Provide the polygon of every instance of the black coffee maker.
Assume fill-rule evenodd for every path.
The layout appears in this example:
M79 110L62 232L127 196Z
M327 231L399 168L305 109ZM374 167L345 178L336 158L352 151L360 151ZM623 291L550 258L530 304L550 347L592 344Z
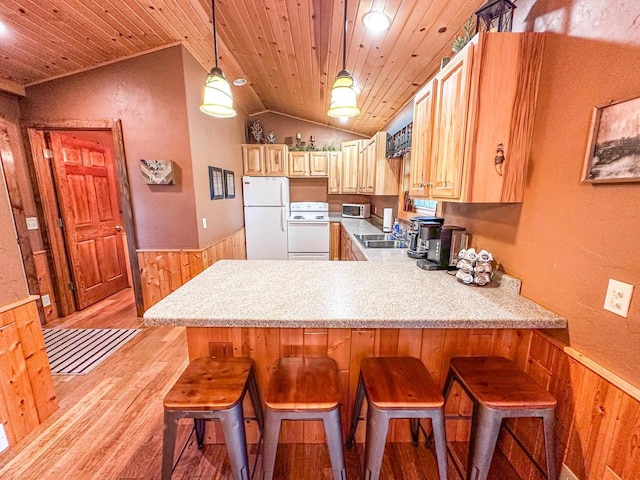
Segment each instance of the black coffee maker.
M425 270L452 270L456 269L459 250L467 248L468 240L468 236L464 227L454 226L439 226L435 237L429 240L429 246L426 257L417 261L417 266Z
M407 252L408 257L418 259L426 259L430 240L437 238L440 227L444 224L444 219L440 217L430 216L417 216L411 218L409 228L407 231L407 239L409 244L409 248Z

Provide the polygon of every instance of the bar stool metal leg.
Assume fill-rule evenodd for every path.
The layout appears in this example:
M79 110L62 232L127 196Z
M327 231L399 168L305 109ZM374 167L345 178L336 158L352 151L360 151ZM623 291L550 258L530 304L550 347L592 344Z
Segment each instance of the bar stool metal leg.
M162 460L162 480L170 480L173 468L173 458L174 454L177 430L177 422L180 415L170 411L165 411L164 414L163 449Z
M358 383L352 416L349 434L347 440L346 446L350 449L353 445L358 422L362 407L365 395L364 385L363 380L361 375L360 375Z
M202 418L194 418L194 423L196 438L197 446L199 450L203 449L204 445L205 425L206 420Z
M273 476L281 424L281 416L272 410L267 408L266 412L265 421L264 443L263 456L264 480L271 480Z
M248 391L250 398L254 411L261 435L264 433L264 417L261 403L257 386L257 382L253 370L252 370L248 380Z
M377 480L379 477L386 442L389 420L386 414L369 404L367 418L365 452L365 473L364 478L367 480Z
M418 446L419 436L419 419L417 418L411 418L409 419L410 423L410 428L412 440L412 442L414 446Z
M473 409L467 478L471 480L486 480L494 453L502 421L502 414L498 411L486 408L476 403Z
M249 480L249 467L245 432L243 406L241 400L237 405L228 410L216 412L221 424L234 478L238 480Z
M436 451L436 456L439 473L439 478L442 480L447 480L447 456L446 433L444 413L443 409L433 412L431 419L432 421L432 428Z
M323 420L327 441L334 480L346 480L346 471L342 446L342 436L339 407L323 414Z
M545 448L547 468L547 480L556 480L556 462L555 439L554 433L555 429L555 413L553 409L551 409L543 412L542 416L543 422L545 442Z

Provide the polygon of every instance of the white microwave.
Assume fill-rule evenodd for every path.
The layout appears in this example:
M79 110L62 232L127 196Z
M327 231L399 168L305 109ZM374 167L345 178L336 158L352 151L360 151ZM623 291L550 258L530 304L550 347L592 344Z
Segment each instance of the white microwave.
M342 217L359 218L370 218L370 204L342 204Z

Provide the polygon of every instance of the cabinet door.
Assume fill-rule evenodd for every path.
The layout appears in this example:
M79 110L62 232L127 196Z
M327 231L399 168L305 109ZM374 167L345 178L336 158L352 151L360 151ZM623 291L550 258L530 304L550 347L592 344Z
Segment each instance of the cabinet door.
M366 194L375 194L376 158L376 146L377 144L375 136L374 138L370 140L362 152L361 159L361 166L359 178L359 193Z
M329 166L328 177L328 194L337 194L341 193L341 181L342 161L340 152L328 152L328 162Z
M412 197L424 197L428 195L427 180L429 163L428 158L431 153L433 135L435 103L434 99L437 80L435 79L426 85L423 89L419 91L414 100L414 114L411 153L410 178L409 192Z
M461 195L465 156L465 144L468 108L469 104L470 81L474 44L469 44L466 50L456 57L437 75L436 92L436 107L434 127L434 138L429 172L430 194L432 198L459 199Z
M338 222L330 222L330 237L329 256L330 260L340 260L341 250L340 252L341 241L341 224Z
M289 152L289 170L288 177L299 177L308 176L309 168L309 152Z
M356 140L354 141L346 142L342 143L342 160L341 183L341 193L358 193L358 162L360 146L360 140Z
M242 145L243 166L244 174L251 176L257 176L264 175L262 158L263 158L261 145L255 144Z
M285 176L287 171L287 149L286 145L280 145L275 144L271 145L263 145L264 153L264 174L268 176Z
M325 177L328 176L328 156L327 152L310 152L309 163L309 176L321 176Z

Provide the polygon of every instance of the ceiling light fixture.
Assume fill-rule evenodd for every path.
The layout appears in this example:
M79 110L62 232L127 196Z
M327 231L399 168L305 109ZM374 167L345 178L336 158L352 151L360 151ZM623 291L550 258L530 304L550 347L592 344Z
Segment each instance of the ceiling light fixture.
M237 114L233 108L233 99L229 83L226 78L223 72L218 66L218 52L216 23L215 4L215 0L211 0L212 10L213 34L214 43L215 65L211 70L205 81L204 94L204 99L200 109L203 113L211 116L225 118L233 117Z
M382 12L376 11L371 11L364 15L363 19L363 23L367 29L376 32L382 32L388 30L390 26L391 22L389 18Z
M347 118L357 116L360 112L357 106L356 99L357 94L354 88L354 81L351 75L346 69L346 45L347 23L347 0L344 0L344 20L343 43L343 64L342 69L337 75L332 87L331 96L330 107L327 113L330 117L339 118Z
M234 79L232 83L233 83L234 86L243 86L247 84L247 80L244 78L236 78L238 79Z

